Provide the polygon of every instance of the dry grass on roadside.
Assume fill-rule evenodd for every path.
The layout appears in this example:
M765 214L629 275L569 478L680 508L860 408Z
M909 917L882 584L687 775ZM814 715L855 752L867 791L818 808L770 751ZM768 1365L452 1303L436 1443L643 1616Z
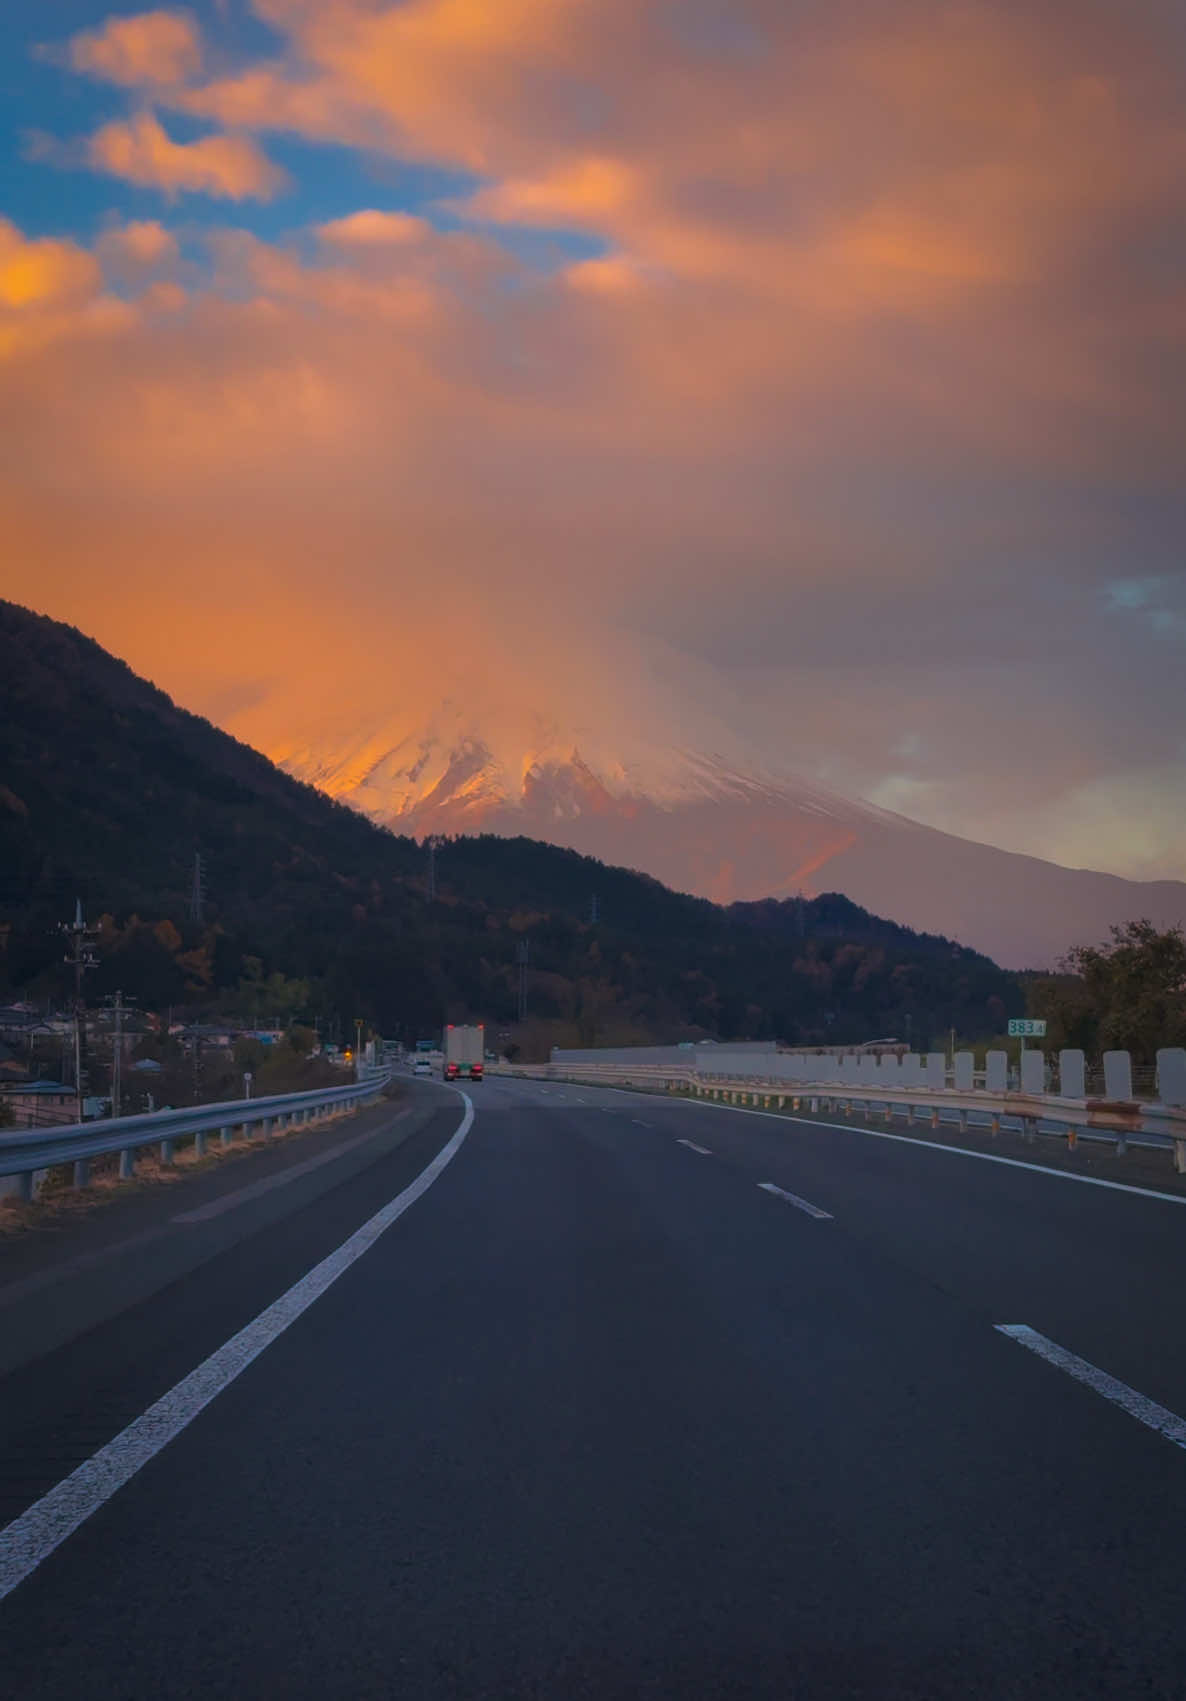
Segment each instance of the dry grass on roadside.
M246 1140L239 1130L232 1145L223 1148L216 1135L209 1139L205 1155L199 1157L194 1140L176 1146L172 1166L161 1163L157 1145L145 1146L138 1153L133 1178L120 1180L118 1153L91 1160L90 1182L86 1189L74 1190L71 1165L58 1165L47 1177L36 1200L27 1204L13 1197L0 1199L0 1238L61 1225L64 1221L88 1215L116 1199L157 1187L173 1186L198 1173L202 1173L268 1146L276 1146L302 1134L324 1128L331 1118L275 1129L269 1137L259 1133Z

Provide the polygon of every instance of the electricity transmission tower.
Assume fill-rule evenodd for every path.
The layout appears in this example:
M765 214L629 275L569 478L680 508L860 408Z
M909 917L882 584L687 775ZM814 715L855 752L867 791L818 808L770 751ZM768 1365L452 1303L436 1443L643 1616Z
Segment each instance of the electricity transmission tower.
M206 897L205 882L205 865L200 851L195 851L191 895L189 909L190 920L200 926L204 919L204 906Z
M525 1022L527 1014L527 984L529 957L529 944L526 939L518 943L517 952L518 976L518 1022Z
M443 842L440 836L430 834L425 841L428 859L428 901L435 901L437 894L436 865L436 854L438 846Z

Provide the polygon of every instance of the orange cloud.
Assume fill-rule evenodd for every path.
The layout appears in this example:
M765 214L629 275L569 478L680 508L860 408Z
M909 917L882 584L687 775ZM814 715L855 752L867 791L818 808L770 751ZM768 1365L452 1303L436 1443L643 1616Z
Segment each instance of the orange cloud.
M114 83L131 86L179 84L200 71L203 58L202 42L197 26L187 13L167 10L156 10L135 15L109 17L101 29L77 34L69 42L69 62L73 68Z
M468 168L487 180L463 209L483 221L581 228L673 276L723 284L844 317L925 312L1057 272L1081 234L1088 241L1104 209L1116 215L1176 199L1186 166L1186 123L1163 67L1173 53L1153 5L1130 8L1121 31L1098 0L1041 0L1025 11L908 0L890 10L835 8L810 19L775 0L686 9L637 0L501 0L256 0L256 10L288 40L288 54L185 92L177 101L188 111L252 129L284 129ZM694 38L701 13L724 40L705 52ZM727 51L733 31L743 50Z
M512 224L612 225L630 204L635 176L626 162L604 155L593 155L567 162L549 175L507 180L474 195L464 207L474 217Z
M81 301L94 294L99 284L99 268L93 256L71 241L46 238L27 240L9 220L0 217L0 306L21 310Z
M156 188L171 196L185 190L233 200L273 198L287 183L286 175L269 161L252 141L242 137L218 135L202 138L191 143L174 143L154 114L142 113L128 121L112 121L90 137L86 155L92 168L141 186Z
M317 233L323 241L341 247L384 247L420 241L432 228L425 219L404 213L363 209L353 214L318 226Z
M571 287L598 295L614 297L633 293L643 287L647 280L647 273L627 256L609 256L577 262L565 269L564 277Z
M98 243L98 249L105 263L116 266L124 272L140 274L173 264L178 258L179 250L176 238L157 221L147 220L130 222L104 232Z
M945 749L928 809L976 790L983 822L1020 783L1009 758L1027 714L1041 727L1042 802L1106 748L1120 764L1183 720L1172 646L1140 652L1093 614L1092 576L1170 548L1180 528L1186 325L1180 243L1186 112L1156 3L1091 0L800 8L779 0L506 0L254 0L281 42L268 59L151 92L154 104L258 135L283 131L474 172L481 181L465 210L486 229L443 232L407 214L367 207L269 243L229 229L213 237L208 264L175 265L159 225L100 239L103 267L158 279L130 305L88 298L89 257L75 250L76 290L9 307L1 339L34 322L0 383L8 590L84 623L189 700L283 750L327 707L361 721L468 684L559 703L596 722L667 715L673 738L704 745L696 668L664 709L637 682L674 650L734 673L745 689L724 720L757 751L817 754L838 784L865 790L903 765L888 748L909 728ZM249 196L250 173L178 146L152 118L114 127L156 187ZM548 270L519 261L515 225L568 228L599 239L605 252L575 261L557 244ZM447 654L425 644L423 611L444 582L474 615ZM1099 697L1099 677L1139 679L1139 691ZM1158 713L1134 714L1134 700L1159 690Z

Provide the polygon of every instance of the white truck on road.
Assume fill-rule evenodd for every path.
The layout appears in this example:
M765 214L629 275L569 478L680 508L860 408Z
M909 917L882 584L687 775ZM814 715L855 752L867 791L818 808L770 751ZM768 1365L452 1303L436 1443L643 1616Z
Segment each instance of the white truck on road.
M485 1054L484 1025L459 1025L449 1024L444 1030L442 1049L444 1058L443 1077L447 1082L462 1079L479 1081L483 1078Z

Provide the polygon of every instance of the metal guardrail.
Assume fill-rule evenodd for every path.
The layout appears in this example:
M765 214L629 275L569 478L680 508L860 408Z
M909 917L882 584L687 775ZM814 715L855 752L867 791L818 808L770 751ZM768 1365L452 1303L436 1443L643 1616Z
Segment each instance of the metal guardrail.
M60 1165L73 1164L73 1184L77 1188L88 1186L91 1159L119 1153L121 1180L132 1177L138 1150L159 1143L162 1163L172 1163L176 1143L193 1137L199 1156L204 1154L208 1137L216 1133L222 1146L232 1145L235 1131L259 1128L268 1136L276 1128L342 1114L377 1098L392 1074L384 1070L345 1086L155 1112L67 1126L0 1132L0 1178L17 1178L16 1197L27 1202L34 1198L37 1177Z
M501 1066L497 1072L594 1085L649 1086L688 1092L701 1099L775 1109L807 1107L813 1111L857 1107L880 1110L888 1121L900 1110L909 1125L920 1110L937 1129L945 1111L955 1111L960 1132L967 1131L972 1116L986 1119L990 1133L998 1132L1005 1120L1017 1121L1024 1139L1035 1139L1043 1122L1063 1131L1072 1148L1081 1135L1087 1139L1110 1138L1122 1154L1130 1142L1172 1151L1176 1172L1186 1174L1186 1110L1177 1106L1059 1098L1054 1096L918 1087L888 1089L865 1083L799 1083L772 1076L712 1075L702 1071L680 1071L664 1065L583 1064L579 1065Z

